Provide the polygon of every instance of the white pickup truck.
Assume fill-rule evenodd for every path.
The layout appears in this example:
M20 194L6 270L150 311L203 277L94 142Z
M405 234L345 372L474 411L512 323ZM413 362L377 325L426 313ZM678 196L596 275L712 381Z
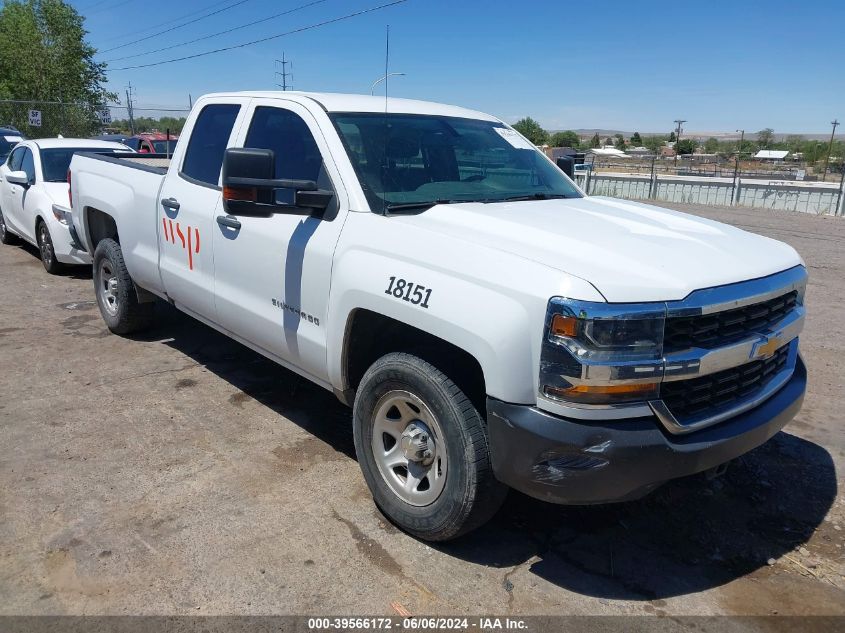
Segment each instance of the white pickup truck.
M804 318L805 268L799 255L785 244L715 222L645 204L585 196L573 181L511 127L487 114L435 103L334 94L254 92L209 95L197 100L167 169L143 158L77 154L71 163L72 219L82 245L93 255L95 295L111 331L125 335L149 324L156 296L331 391L353 408L354 439L359 463L379 509L402 529L427 540L448 540L479 526L497 510L508 487L557 504L593 504L638 498L671 478L717 469L771 438L798 412L805 392L806 371L797 349Z

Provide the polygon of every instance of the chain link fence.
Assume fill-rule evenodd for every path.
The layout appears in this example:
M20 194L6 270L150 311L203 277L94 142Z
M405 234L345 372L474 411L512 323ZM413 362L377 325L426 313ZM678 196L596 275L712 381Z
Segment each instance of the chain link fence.
M45 138L59 136L85 138L105 133L120 133L131 134L154 131L160 128L171 127L174 134L178 133L185 118L189 112L189 108L132 108L131 117L129 108L121 105L107 105L99 107L86 104L46 101L0 100L0 127L10 126L15 128L28 138Z

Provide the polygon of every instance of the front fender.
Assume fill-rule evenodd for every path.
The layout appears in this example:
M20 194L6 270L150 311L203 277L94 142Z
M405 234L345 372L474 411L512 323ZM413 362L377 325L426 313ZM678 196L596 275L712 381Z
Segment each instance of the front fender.
M337 325L330 328L327 343L330 382L341 391L349 388L343 361L344 341L351 316L356 309L368 309L424 331L446 341L471 354L482 368L488 395L507 402L533 404L536 400L540 347L547 303L552 295L588 296L595 300L602 300L594 288L585 282L539 264L499 252L485 253L467 249L449 249L442 239L440 253L449 253L448 257L432 258L432 252L421 243L409 244L401 258L394 253L360 249L340 250L333 267L332 295L329 307L329 323ZM426 309L387 292L391 276L432 290ZM448 260L449 268L437 263L435 259Z

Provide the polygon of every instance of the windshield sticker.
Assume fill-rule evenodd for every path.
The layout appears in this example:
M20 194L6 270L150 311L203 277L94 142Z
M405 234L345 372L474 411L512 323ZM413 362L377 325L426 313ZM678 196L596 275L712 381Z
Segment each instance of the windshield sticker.
M22 141L24 139L20 136L4 136L4 138L7 142L12 143L18 143Z
M534 145L533 145L514 130L507 128L494 127L493 129L512 146L517 149L536 149Z

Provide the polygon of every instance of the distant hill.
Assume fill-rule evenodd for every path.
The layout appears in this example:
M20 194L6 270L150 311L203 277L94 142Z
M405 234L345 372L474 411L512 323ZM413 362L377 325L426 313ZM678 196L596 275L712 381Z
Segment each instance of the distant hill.
M681 138L693 138L699 140L705 140L712 137L722 141L740 139L740 133L733 132L683 130ZM635 131L630 131L599 128L579 128L572 130L581 137L591 137L597 133L601 138L612 137L616 134L621 134L628 139ZM783 141L787 136L798 135L807 140L829 140L830 133L781 133L775 132L774 136L776 141ZM668 135L669 131L661 132L654 132L640 131L640 136ZM756 140L756 133L746 131L745 138L749 140ZM845 134L837 134L835 138L839 140L845 140ZM566 130L550 130L551 133Z

